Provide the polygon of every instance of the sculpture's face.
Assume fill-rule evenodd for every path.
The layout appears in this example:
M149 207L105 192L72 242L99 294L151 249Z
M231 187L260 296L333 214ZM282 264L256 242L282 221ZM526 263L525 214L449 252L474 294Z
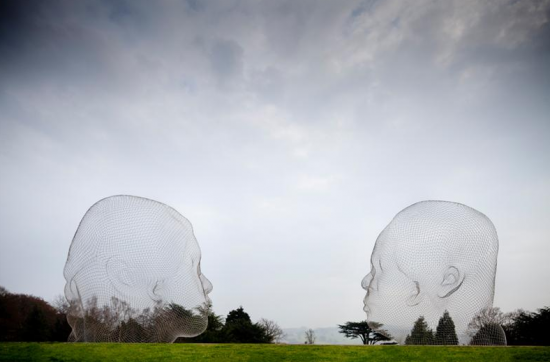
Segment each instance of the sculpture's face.
M423 294L419 293L422 281L413 280L399 267L394 259L389 257L378 247L371 257L371 270L362 281L362 287L367 291L364 300L364 310L367 315L367 320L385 324L383 328L387 330L398 342L402 343L406 334L418 316L422 314L427 304Z
M65 293L72 306L73 332L87 341L111 341L104 331L90 338L78 321L95 309L101 310L120 319L121 312L125 320L130 317L136 320L148 321L141 323L154 331L152 336L140 336L137 341L147 342L160 341L172 342L177 336L190 337L203 333L208 321L203 309L211 303L208 297L213 285L202 273L200 267L201 254L190 223L172 208L154 201L130 196L116 196L99 201L86 213L74 237L65 268L66 287Z

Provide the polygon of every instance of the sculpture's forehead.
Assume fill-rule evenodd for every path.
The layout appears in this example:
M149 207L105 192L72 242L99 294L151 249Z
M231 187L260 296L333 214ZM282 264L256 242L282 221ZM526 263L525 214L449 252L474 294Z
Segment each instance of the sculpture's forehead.
M96 233L100 233L104 235L126 233L124 234L136 236L140 234L145 238L149 237L153 238L158 233L170 234L175 237L183 237L192 234L192 227L188 220L169 206L151 200L133 197L113 197L103 200L95 204L85 215L82 222Z
M123 222L135 227L139 227L141 223L147 222L151 225L161 225L169 223L177 224L185 228L191 227L189 221L172 208L166 205L152 200L135 197L116 196L101 200L95 204L89 209L84 218L92 218L99 222L105 222L118 223Z
M490 228L490 221L482 214L464 205L449 202L435 201L427 201L415 204L398 213L382 233L383 241L403 247L422 247L422 245L436 246L440 244L453 243L480 233L484 233L486 229Z
M104 259L115 256L146 265L168 263L187 257L194 259L201 256L190 222L169 206L151 200L135 197L116 196L101 200L89 209L79 226L71 247L71 255L79 257L86 256Z
M451 265L469 260L474 261L491 250L498 248L498 239L493 225L486 216L464 205L447 202L440 202L434 201L415 204L401 211L383 231L377 240L373 259L382 258L387 263L393 262L403 270L420 270L438 268L442 266Z

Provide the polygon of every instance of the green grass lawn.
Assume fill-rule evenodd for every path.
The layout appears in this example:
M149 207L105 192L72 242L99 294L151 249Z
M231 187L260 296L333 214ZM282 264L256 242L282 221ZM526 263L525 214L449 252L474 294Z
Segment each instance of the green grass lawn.
M359 346L311 345L255 345L233 344L126 344L80 343L76 344L62 343L0 343L0 361L204 361L356 361L496 361L500 362L513 361L550 361L550 347L464 347L420 346Z

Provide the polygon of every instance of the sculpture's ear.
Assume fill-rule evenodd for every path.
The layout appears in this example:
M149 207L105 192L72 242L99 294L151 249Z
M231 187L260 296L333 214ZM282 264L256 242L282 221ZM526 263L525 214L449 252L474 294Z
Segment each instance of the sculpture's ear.
M127 294L126 292L131 288L135 287L136 282L135 278L135 274L131 268L124 261L117 257L111 257L106 264L106 269L108 277L112 285L120 292Z
M163 299L163 295L165 287L165 281L163 280L158 280L148 286L147 291L148 295L150 299L156 302L161 302Z
M414 289L412 290L411 291L410 295L407 299L406 304L409 306L415 306L421 303L424 297L424 293L421 289L418 281L414 281L415 285Z
M441 284L439 285L438 296L441 298L447 298L455 292L460 288L464 280L464 274L457 267L453 266L449 266L445 270Z

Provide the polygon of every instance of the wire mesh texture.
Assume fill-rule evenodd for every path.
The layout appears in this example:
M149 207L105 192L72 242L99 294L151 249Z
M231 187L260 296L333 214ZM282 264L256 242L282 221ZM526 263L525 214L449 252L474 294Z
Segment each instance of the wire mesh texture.
M399 212L380 234L377 239L371 257L371 271L362 281L362 286L367 292L363 302L368 321L382 323L386 334L400 344L459 344L506 345L505 335L500 325L479 317L492 308L497 264L498 244L497 232L493 224L484 214L463 204L445 201L423 201L414 204Z
M212 286L200 269L201 253L190 222L174 209L162 203L141 197L121 195L101 199L87 211L80 223L72 241L64 270L66 282L65 295L69 303L68 321L73 329L68 341L89 342L172 342L179 337L192 337L201 334L206 328Z

